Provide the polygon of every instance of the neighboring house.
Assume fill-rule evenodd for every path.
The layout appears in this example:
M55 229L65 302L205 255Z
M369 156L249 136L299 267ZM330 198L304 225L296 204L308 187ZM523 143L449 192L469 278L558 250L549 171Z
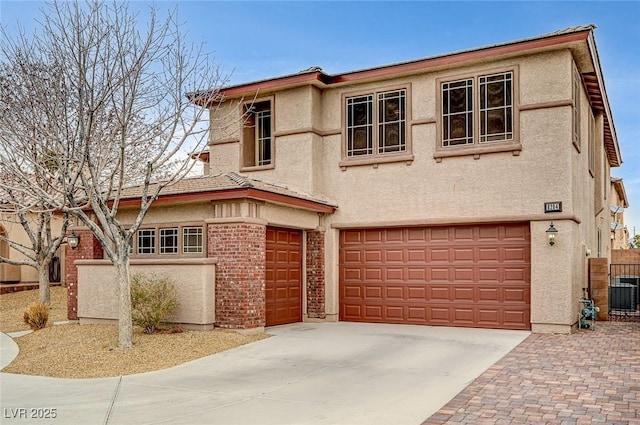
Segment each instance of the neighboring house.
M0 213L0 257L18 261L26 259L21 253L10 247L8 242L2 239L2 237L27 247L32 246L28 236L21 224L17 215L6 210ZM38 287L38 273L36 269L32 267L24 265L16 265L0 262L0 291L4 292L9 289L9 284L13 285L18 284L21 286ZM62 269L62 258L63 252L62 248L52 262L49 275L50 283L59 283L63 282L64 271ZM54 216L52 223L52 228L53 234L59 233L62 226L62 221ZM32 222L35 223L35 217Z
M188 266L205 288L214 272L216 287L184 299L198 310L199 324L248 329L307 320L376 322L534 330L538 332L570 332L577 321L581 288L588 284L587 255L609 257L609 170L622 162L591 25L580 26L529 39L331 76L316 67L291 75L223 88L224 105L212 111L206 175L174 185L157 200L133 246L133 267ZM81 228L84 244L67 258L70 284L80 281L79 318L115 317L111 306L108 315L94 311L82 301L83 276L96 276L101 260L73 261L100 257L100 250ZM235 131L222 133L220 121L232 117L238 122ZM139 193L133 188L130 195L132 205ZM99 300L97 289L89 299ZM553 245L548 235L555 229Z
M629 248L629 232L624 221L624 209L628 208L629 205L622 178L616 177L611 177L610 181L611 187L611 203L610 207L611 221L611 249L613 250Z

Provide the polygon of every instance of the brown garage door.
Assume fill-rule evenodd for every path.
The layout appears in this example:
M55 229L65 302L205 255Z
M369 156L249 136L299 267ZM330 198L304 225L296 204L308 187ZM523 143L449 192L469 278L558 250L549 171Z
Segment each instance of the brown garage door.
M297 322L301 321L301 273L302 269L301 258L301 232L296 230L268 227L266 235L266 325L270 326Z
M528 223L414 228L347 230L341 232L340 261L340 320L351 321L418 324L511 329L530 329L530 232Z

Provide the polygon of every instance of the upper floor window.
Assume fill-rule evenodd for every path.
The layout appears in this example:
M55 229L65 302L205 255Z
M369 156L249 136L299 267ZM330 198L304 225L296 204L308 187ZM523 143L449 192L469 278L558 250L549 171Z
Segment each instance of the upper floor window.
M440 128L441 136L441 146L445 148L457 146L470 146L488 144L492 142L511 142L516 140L515 130L517 109L514 101L515 97L514 71L510 70L505 72L489 74L478 74L467 78L441 82L440 87L441 100L440 104L441 112Z
M242 136L242 159L244 167L261 167L273 165L273 123L272 100L270 99L243 105L244 121Z
M581 118L580 104L581 82L581 77L577 69L576 70L574 66L573 75L573 87L572 91L573 95L573 115L572 119L573 123L572 137L573 143L577 150L580 151L581 149L581 123L580 116Z
M407 88L359 95L346 98L345 104L346 114L345 154L347 158L374 156L395 153L406 152L408 144L407 129Z

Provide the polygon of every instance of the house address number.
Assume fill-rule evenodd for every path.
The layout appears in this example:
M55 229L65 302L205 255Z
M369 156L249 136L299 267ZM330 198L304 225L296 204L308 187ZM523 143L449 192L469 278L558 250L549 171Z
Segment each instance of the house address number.
M544 209L545 213L562 212L562 202L545 202L544 205Z

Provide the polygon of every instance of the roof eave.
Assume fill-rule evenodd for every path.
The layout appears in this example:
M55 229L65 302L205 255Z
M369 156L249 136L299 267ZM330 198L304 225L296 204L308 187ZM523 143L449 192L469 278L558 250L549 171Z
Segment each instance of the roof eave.
M207 191L161 195L154 201L153 205L172 204L195 202L218 201L240 199L252 199L319 213L332 214L336 211L336 207L325 203L267 191L250 187L246 188L237 188L211 191ZM139 206L141 201L139 197L134 198L122 199L118 202L122 208Z
M598 93L602 100L602 106L604 117L604 137L605 149L610 167L619 167L623 162L611 110L606 90L603 74L594 36L593 31L590 31L587 41L590 56L594 67Z

